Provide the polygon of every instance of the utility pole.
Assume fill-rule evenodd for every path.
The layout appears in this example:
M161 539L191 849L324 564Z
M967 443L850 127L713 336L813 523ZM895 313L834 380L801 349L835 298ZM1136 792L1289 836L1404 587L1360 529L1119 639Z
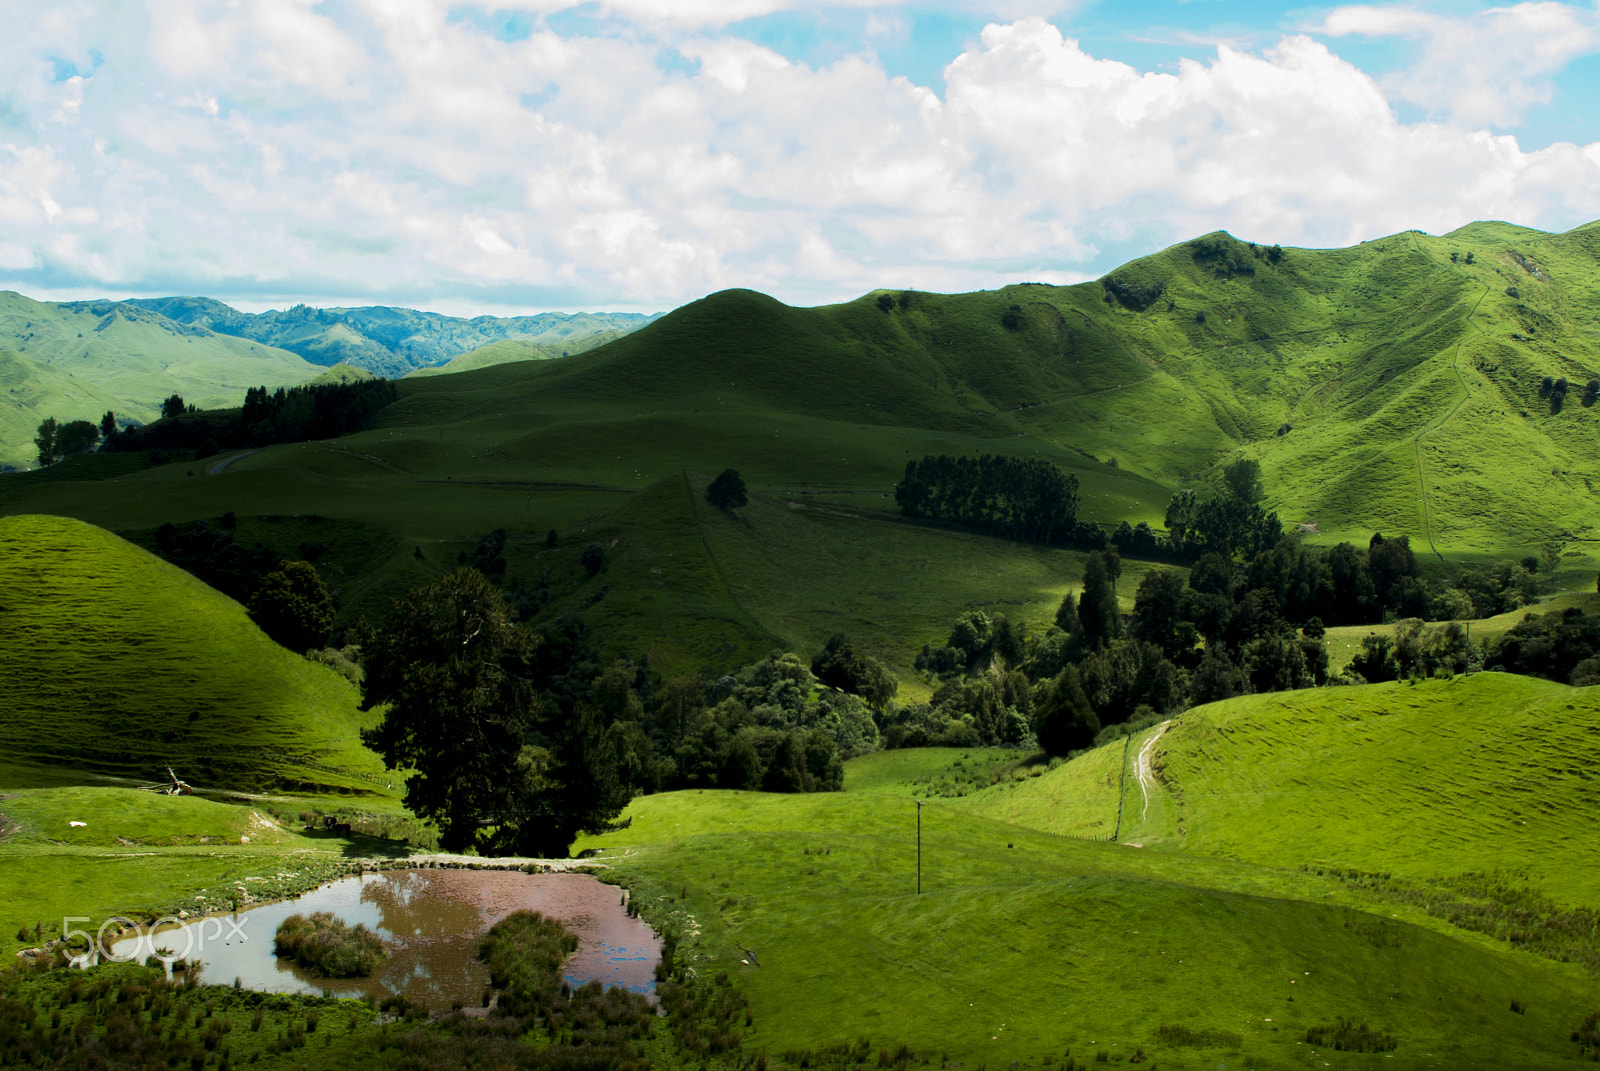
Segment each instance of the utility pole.
M920 896L922 890L922 833L921 814L924 801L917 799L916 803L917 809L917 892Z

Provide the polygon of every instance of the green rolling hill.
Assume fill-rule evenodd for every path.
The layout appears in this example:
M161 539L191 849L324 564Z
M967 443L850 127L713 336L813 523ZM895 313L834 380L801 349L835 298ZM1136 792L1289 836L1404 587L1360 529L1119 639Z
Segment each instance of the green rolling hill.
M1596 727L1600 722L1600 688L1578 688L1511 674L1480 673L1453 679L1256 695L1197 707L1133 739L1125 767L1122 743L1083 755L1054 770L964 798L958 804L978 814L1072 836L1111 834L1119 801L1122 806L1121 841L1288 869L1307 867L1375 872L1412 882L1455 881L1472 874L1498 874L1503 881L1528 885L1564 904L1600 904L1600 845L1588 834L1600 796ZM1139 753L1147 748L1146 779L1139 778Z
M312 379L324 370L285 350L183 324L126 302L98 301L58 303L39 302L8 291L0 294L0 347L11 351L0 358L0 391L7 403L0 407L0 463L21 467L37 464L32 438L44 418L98 420L109 408L125 421L149 422L159 417L161 401L175 392L202 409L238 405L249 386L293 386Z
M670 664L719 670L762 643L814 646L836 626L859 632L871 651L902 667L965 606L982 605L1042 621L1081 568L1076 558L904 523L891 498L907 459L927 454L1015 453L1045 457L1079 477L1083 516L1106 525L1144 521L1158 527L1175 488L1210 484L1222 462L1259 458L1270 505L1312 542L1406 533L1432 563L1518 556L1567 540L1567 585L1592 587L1595 502L1589 481L1599 417L1585 386L1600 368L1598 226L1555 235L1480 223L1441 238L1409 232L1344 250L1273 250L1213 234L1138 260L1096 283L1068 287L1022 284L978 294L877 293L837 306L795 309L751 290L718 292L597 349L556 360L524 360L401 381L399 398L369 430L336 441L268 447L227 465L106 468L0 479L0 511L68 514L123 533L220 516L334 519L383 533L387 546L351 576L346 617L378 616L401 585L446 568L494 528L513 532L510 576L540 595L540 614L580 609L629 653L663 635ZM682 561L644 563L668 534L700 541L717 613L690 615L640 581ZM693 491L727 466L740 470L756 498L734 526ZM608 572L591 584L575 577L577 552L599 536L616 541ZM853 567L877 561L874 605L851 605ZM985 591L968 582L992 559L1009 561ZM499 343L464 362L525 350L525 343ZM555 553L538 549L550 528L562 536Z
M868 1053L904 1044L933 1063L996 1066L1110 1062L1192 1069L1224 1067L1562 1067L1577 1057L1567 1035L1595 1005L1593 981L1573 967L1444 922L1415 903L1384 900L1328 871L1252 863L1190 851L1094 843L987 816L974 804L1006 790L994 787L957 800L933 800L921 813L922 893L917 892L918 824L914 802L928 782L978 755L935 749L867 755L848 764L845 793L796 797L716 791L671 793L634 800L627 830L582 840L621 873L651 919L678 935L699 972L727 971L751 998L756 1028L746 1042L797 1066L832 1066L828 1050L867 1039ZM1307 1043L1307 1030L1344 1017L1391 1039L1389 1051L1353 1053ZM1275 787L1262 778L1240 794L1272 807ZM1335 733L1341 719L1331 712L1325 727Z
M161 780L168 764L197 787L240 790L265 788L382 793L387 779L380 761L360 744L358 730L368 722L355 688L336 673L277 646L252 623L241 606L167 563L101 529L59 517L14 516L0 519L0 684L5 709L0 721L0 767L11 787L65 768L142 781Z

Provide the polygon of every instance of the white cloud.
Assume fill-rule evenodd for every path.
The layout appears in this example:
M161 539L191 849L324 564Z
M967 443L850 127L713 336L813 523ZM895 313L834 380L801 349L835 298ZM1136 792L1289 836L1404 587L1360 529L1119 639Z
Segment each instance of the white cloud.
M1577 57L1600 51L1600 10L1555 2L1527 2L1461 16L1438 15L1410 7L1360 5L1337 8L1316 29L1332 36L1400 37L1420 43L1414 63L1382 79L1383 88L1396 99L1421 106L1435 117L1447 117L1456 124L1515 126L1529 107L1551 102L1555 91L1551 77Z
M1309 37L1291 36L1261 55L1228 48L1159 75L1095 57L1041 18L993 25L945 70L945 97L889 74L867 53L816 68L713 29L675 31L670 43L690 65L662 63L662 40L637 25L610 36L564 36L536 25L524 40L500 41L433 0L361 0L351 6L268 0L152 0L148 16L109 2L30 22L0 52L17 83L0 126L0 284L28 291L207 292L254 307L267 300L372 300L442 307L669 307L725 286L750 286L802 303L843 298L880 285L969 290L1021 278L1072 281L1104 269L1096 249L1116 240L1175 241L1218 228L1281 244L1342 244L1410 227L1441 231L1481 217L1559 228L1600 216L1600 145L1522 152L1514 140L1451 124L1399 122L1381 85ZM79 74L59 82L52 58L66 56Z

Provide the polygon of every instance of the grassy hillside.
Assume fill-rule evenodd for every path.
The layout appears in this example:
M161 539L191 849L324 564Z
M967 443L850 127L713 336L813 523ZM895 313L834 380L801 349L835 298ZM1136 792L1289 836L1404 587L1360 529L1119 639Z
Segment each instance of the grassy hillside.
M0 293L0 349L11 351L14 357L0 357L0 387L9 401L0 417L0 464L30 466L37 462L32 437L43 418L98 420L109 408L123 418L147 422L158 417L162 400L176 392L188 402L206 408L238 405L247 387L290 386L305 382L324 370L286 351L177 322L130 303L106 301L55 303L35 301L13 292Z
M1078 834L1114 818L1119 797L1125 809L1122 840L1292 869L1307 866L1379 872L1418 882L1492 873L1511 884L1526 883L1563 904L1600 905L1600 845L1589 833L1600 787L1595 771L1599 758L1600 692L1498 672L1441 680L1258 695L1197 707L1131 741L1126 786L1118 797L1123 745L1099 749L1047 773L969 797L961 804L983 814L1051 831ZM1149 751L1152 781L1141 791L1135 761L1146 743L1160 735Z
M653 917L685 936L701 973L727 969L751 998L757 1028L748 1043L794 1060L866 1037L870 1051L903 1043L934 1062L995 1067L1073 1059L1130 1062L1137 1052L1161 1068L1320 1066L1565 1066L1574 1053L1564 1039L1592 1002L1592 986L1561 965L1438 931L1420 912L1367 913L1344 883L1326 876L1064 838L985 818L946 802L923 809L923 894L916 895L916 811L901 781L929 774L922 754L907 768L877 769L901 756L872 756L849 765L845 793L790 797L724 792L673 793L634 801L629 830L590 839L626 877ZM1305 1030L1342 1016L1394 1035L1394 1052L1360 1057L1304 1045ZM1509 1012L1513 1000L1528 1007L1526 1016Z
M0 512L62 513L125 532L222 515L329 518L385 532L388 547L352 585L346 614L379 617L402 584L435 575L497 527L517 533L525 550L551 528L579 548L602 532L621 549L661 543L667 526L692 524L719 576L712 619L745 622L727 634L649 608L627 565L590 589L551 578L531 551L515 580L546 591L551 614L600 593L610 634L648 645L657 633L679 635L661 649L675 665L721 666L767 638L814 644L835 625L861 631L872 650L900 665L968 603L1038 615L1076 576L1076 559L895 521L892 491L908 459L933 453L1043 456L1079 477L1084 516L1111 526L1122 520L1160 525L1172 490L1213 480L1218 464L1245 455L1261 460L1270 504L1314 541L1408 533L1426 560L1520 556L1569 537L1564 585L1593 587L1593 496L1580 477L1593 457L1595 409L1583 403L1594 347L1595 227L1556 236L1486 225L1438 238L1409 233L1343 250L1267 250L1214 234L1134 262L1099 283L1064 288L1027 284L976 294L879 293L837 306L798 310L748 290L711 294L601 348L559 360L518 361L402 382L400 398L370 430L333 442L266 448L223 466L170 465L105 481L0 479ZM619 513L657 482L704 479L736 467L757 498L738 518L703 509L660 512L672 494ZM1572 384L1558 413L1540 381L1557 372Z
M1041 451L1088 475L1099 458L1166 487L1208 482L1223 461L1245 455L1261 460L1270 503L1292 524L1314 525L1313 539L1366 539L1373 530L1414 535L1419 545L1459 559L1533 549L1562 534L1592 539L1594 409L1583 385L1600 371L1592 308L1600 292L1595 228L1552 236L1485 226L1437 238L1410 232L1348 249L1267 251L1218 233L1118 268L1105 282L1071 287L1019 285L973 295L879 294L838 306L796 310L748 290L723 292L683 307L645 329L584 357L416 384L389 418L397 425L441 417L494 447L493 460L524 469L552 453L604 479L609 442L667 443L673 465L705 471L705 443L764 482L887 490L915 448ZM839 450L828 473L808 454L823 432L817 420L850 429L871 448ZM1561 406L1541 384L1545 376L1569 379ZM518 410L533 419L502 426L491 411Z
M0 743L9 785L28 782L36 768L73 768L153 782L169 764L195 787L241 789L263 787L381 791L388 780L378 759L359 744L358 731L370 718L357 710L358 694L343 678L276 645L257 629L238 604L106 531L63 518L22 516L0 519L0 639L7 656L0 664L0 690L6 709L0 721Z

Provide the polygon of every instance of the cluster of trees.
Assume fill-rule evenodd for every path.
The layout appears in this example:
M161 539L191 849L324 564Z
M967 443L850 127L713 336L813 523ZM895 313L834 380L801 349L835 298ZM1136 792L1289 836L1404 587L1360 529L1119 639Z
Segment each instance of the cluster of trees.
M191 450L204 457L221 450L336 437L363 429L398 396L394 383L380 379L346 384L320 384L269 391L264 387L248 389L243 406L236 410L197 411L176 394L163 403L163 419L151 425L128 429L107 437L105 448L122 451L147 450Z
M896 486L896 502L905 516L950 521L1009 538L1046 543L1072 542L1087 537L1103 542L1103 534L1093 525L1079 524L1076 517L1079 501L1078 480L1044 459L985 455L975 458L939 455L908 461L903 478Z
M1056 754L1090 745L1103 728L1177 711L1189 705L1251 692L1296 689L1326 682L1328 662L1319 621L1298 627L1286 618L1270 592L1243 590L1244 572L1218 554L1206 558L1187 581L1175 570L1151 570L1138 587L1133 613L1125 618L1118 608L1115 587L1122 565L1114 549L1088 556L1080 596L1066 595L1052 624L1041 631L979 612L962 615L944 648L925 647L915 664L943 681L924 711L910 714L902 741L917 741L921 725L945 723L944 738L951 738L951 720L967 723L979 744L1029 745L1035 742Z
M108 410L97 425L87 420L75 420L62 423L50 416L39 424L34 441L40 466L47 466L67 456L91 451L115 434L117 425L115 414Z
M604 829L636 793L688 787L714 787L789 792L829 791L842 787L842 760L879 746L872 702L887 703L893 692L892 674L840 640L817 657L820 671L873 697L825 685L799 656L779 651L711 683L693 674L659 682L645 666L619 660L601 667L580 623L570 618L538 634L516 620L500 590L476 568L461 568L397 601L389 621L362 638L364 704L385 707L383 721L363 738L390 766L416 770L407 784L406 807L439 825L441 848L457 851L472 847L491 854L562 855L579 832Z
M1586 662L1600 646L1600 627L1579 615L1520 625L1494 644L1474 649L1460 620L1506 612L1538 595L1537 562L1495 563L1462 569L1450 585L1425 581L1406 537L1374 536L1365 553L1347 543L1319 552L1286 537L1244 561L1217 551L1204 552L1186 577L1177 570L1151 569L1135 592L1133 613L1122 615L1115 596L1122 562L1115 546L1087 557L1080 596L1067 595L1045 630L976 611L960 615L943 646L924 645L914 667L941 681L929 703L896 711L883 724L886 746L1039 745L1056 754L1090 745L1103 729L1238 695L1328 684L1329 663L1323 639L1326 624L1361 624L1402 617L1392 635L1369 635L1342 682L1380 681L1476 668L1502 668L1566 681L1600 675L1600 665ZM1423 616L1448 622L1428 629Z

